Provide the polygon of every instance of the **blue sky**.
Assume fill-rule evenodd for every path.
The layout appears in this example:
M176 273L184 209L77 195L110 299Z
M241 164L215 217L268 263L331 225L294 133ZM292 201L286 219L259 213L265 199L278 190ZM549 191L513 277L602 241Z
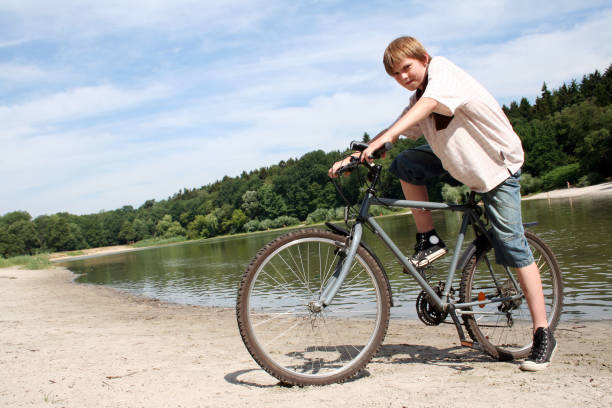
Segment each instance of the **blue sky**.
M125 0L121 2L57 0L53 2L0 0L0 214L23 209L34 216L65 211L81 215L131 205L138 207L147 199L164 199L184 188L201 187L227 175L232 176L318 149L342 149L365 132L375 134L394 120L405 105L410 94L387 76L380 60L387 44L399 35L412 35L420 39L431 54L447 56L482 82L503 105L524 96L534 100L545 80L551 89L597 69L605 70L612 61L612 3L605 1L360 1Z

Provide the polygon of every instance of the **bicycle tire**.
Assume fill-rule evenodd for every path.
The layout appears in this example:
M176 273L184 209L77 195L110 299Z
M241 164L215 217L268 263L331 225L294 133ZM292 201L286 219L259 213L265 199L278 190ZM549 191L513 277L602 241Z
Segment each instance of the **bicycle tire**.
M508 360L526 358L530 352L533 334L532 322L527 303L523 297L517 301L476 306L465 310L473 311L474 315L462 314L463 321L470 336L474 341L479 343L484 351L498 360ZM515 294L513 286L504 269L499 265L494 265L493 251L489 245L485 250L474 250L463 271L460 287L460 302L469 302L476 301L480 293L481 298L499 296L499 286L506 294ZM526 231L525 235L540 271L545 299L548 323L551 331L555 329L560 318L563 304L563 286L562 275L554 254L545 242L533 233ZM495 283L487 266L487 261L496 272L499 284Z
M390 295L385 277L371 255L364 248L359 247L348 275L331 304L320 311L313 310L311 302L317 300L325 284L343 258L341 249L349 238L324 230L308 229L287 233L264 246L251 261L242 278L238 292L236 310L239 329L243 342L253 358L264 370L284 383L294 385L324 385L344 381L356 375L366 366L380 348L387 331L390 313Z

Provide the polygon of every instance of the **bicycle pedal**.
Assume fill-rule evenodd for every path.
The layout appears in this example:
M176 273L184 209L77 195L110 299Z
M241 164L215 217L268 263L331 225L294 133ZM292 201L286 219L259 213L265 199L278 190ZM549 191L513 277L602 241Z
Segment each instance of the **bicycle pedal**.
M461 346L478 350L481 350L480 344L477 342L472 341L468 340L460 340Z
M417 267L415 266L416 269L421 276L426 277L425 271L428 270L433 270L433 266L428 266L430 265L422 267ZM402 271L404 274L411 275L410 271L405 267L403 267Z

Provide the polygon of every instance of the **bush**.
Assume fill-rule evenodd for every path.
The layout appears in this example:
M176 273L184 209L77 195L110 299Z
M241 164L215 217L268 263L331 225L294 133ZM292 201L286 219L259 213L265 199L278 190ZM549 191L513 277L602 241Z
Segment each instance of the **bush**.
M463 197L471 191L468 186L462 185L454 187L448 184L444 184L441 191L442 197L445 202L450 202L459 203L464 201Z
M578 181L575 186L578 187L586 187L591 185L588 175L584 175L578 179Z
M336 220L343 220L344 218L344 208L346 207L336 207L334 211L334 215L333 219Z
M528 173L523 173L520 180L521 188L521 194L524 195L534 193L540 191L542 188L542 180L536 177L535 177Z
M402 211L402 209L384 206L385 205L372 205L369 209L369 214L373 216L377 216L393 214Z
M318 208L307 216L306 221L307 224L311 224L318 223L330 220L334 218L336 214L336 209L330 209Z
M183 242L187 240L187 236L175 236L167 238L160 237L156 237L142 240L137 242L133 244L133 247L138 248L142 248L154 246L170 244Z
M260 222L260 226L259 229L262 230L267 230L273 228L273 220L269 219L265 219Z
M293 225L299 224L300 222L298 218L289 216L280 216L275 219L272 224L274 229L275 228L281 228Z
M260 221L255 219L247 222L243 227L246 232L251 232L258 231L260 228Z
M592 173L590 173L579 178L577 184L576 182L576 187L584 187L600 183L604 180L602 176L598 173L590 172Z
M580 167L578 163L574 163L559 167L558 167L544 174L542 178L542 188L546 191L567 186L568 181L573 184L577 181L581 174L580 171Z

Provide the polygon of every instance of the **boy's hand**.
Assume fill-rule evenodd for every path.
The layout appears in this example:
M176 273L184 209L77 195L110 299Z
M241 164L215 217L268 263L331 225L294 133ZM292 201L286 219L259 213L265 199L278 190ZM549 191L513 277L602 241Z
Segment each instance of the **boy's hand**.
M330 178L334 178L338 177L337 171L342 167L350 163L351 161L351 157L354 157L359 158L359 154L354 154L350 156L349 156L342 160L338 161L332 165L328 172L328 175ZM343 174L347 177L350 173L351 172L347 172Z
M378 151L379 149L383 148L386 143L389 143L393 144L393 138L383 135L372 141L371 141L366 149L362 154L361 161L366 161L370 163L374 160L373 156L374 152ZM385 156L386 152L381 155L381 158Z

